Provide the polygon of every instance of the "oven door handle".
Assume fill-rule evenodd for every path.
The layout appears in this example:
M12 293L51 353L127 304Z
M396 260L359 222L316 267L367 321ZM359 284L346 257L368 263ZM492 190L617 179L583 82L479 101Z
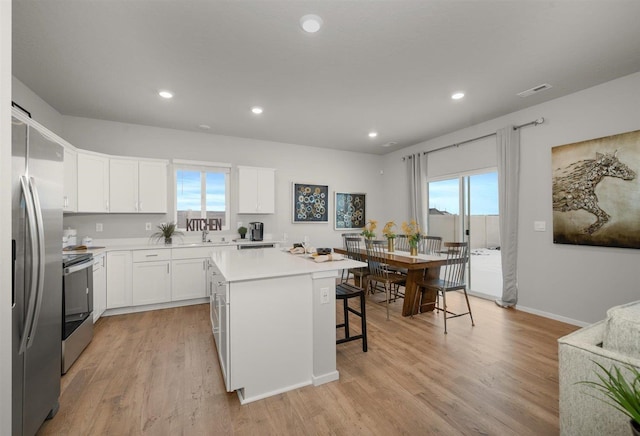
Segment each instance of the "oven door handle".
M89 259L88 261L75 265L68 267L64 269L64 275L66 276L85 269L92 268L94 264L92 259Z

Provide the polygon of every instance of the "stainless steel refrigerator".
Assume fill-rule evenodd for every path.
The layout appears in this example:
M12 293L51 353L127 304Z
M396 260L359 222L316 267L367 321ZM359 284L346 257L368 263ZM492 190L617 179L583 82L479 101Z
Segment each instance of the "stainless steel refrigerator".
M14 110L12 121L12 246L13 260L12 283L12 334L13 338L12 385L12 435L34 435L45 419L57 413L60 390L61 341L62 323L62 219L63 149L46 130Z

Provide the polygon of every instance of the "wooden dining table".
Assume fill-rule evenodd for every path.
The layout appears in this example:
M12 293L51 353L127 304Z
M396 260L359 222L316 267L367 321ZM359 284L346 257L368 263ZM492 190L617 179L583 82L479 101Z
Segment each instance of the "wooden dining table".
M446 264L447 259L445 254L440 255L436 254L420 254L411 257L409 252L396 251L391 253L386 252L385 257L387 264L399 268L407 269L407 277L405 287L405 294L402 312L403 317L412 315L412 307L417 289L417 281L423 278L438 278L440 274L440 267ZM423 305L427 305L423 312L432 311L435 305L436 295L435 291L425 291L423 288ZM368 260L366 249L360 249L361 260L364 261ZM347 250L343 248L333 248L334 252L347 255ZM418 313L419 308L415 308L413 313Z

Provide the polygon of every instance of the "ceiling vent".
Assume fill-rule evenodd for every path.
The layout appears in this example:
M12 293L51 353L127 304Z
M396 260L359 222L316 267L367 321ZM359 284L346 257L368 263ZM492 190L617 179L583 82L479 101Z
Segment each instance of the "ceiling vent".
M552 86L548 84L542 84L537 86L519 93L517 95L521 97L527 97L531 95L542 91L551 88Z

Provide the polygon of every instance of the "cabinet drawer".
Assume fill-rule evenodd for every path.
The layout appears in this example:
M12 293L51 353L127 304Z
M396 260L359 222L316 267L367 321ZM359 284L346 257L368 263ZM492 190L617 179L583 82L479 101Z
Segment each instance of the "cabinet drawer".
M200 247L178 248L172 248L172 259L176 260L181 259L188 259L207 258L211 257L214 248L212 245L208 247Z
M162 260L170 260L171 256L171 249L155 249L153 250L139 250L133 251L133 262L159 261Z

